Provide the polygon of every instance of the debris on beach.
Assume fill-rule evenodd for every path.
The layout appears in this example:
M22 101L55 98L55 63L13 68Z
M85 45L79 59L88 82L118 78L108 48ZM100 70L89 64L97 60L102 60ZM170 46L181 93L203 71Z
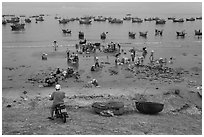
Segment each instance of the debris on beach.
M54 85L56 82L65 80L65 79L73 77L74 78L77 80L79 80L80 76L80 74L71 67L69 67L65 70L60 70L58 67L57 70L52 70L50 67L49 72L44 72L43 70L39 72L33 76L30 77L32 78L28 78L28 82L33 83L31 84L38 83L39 83L39 88L45 87L49 87Z

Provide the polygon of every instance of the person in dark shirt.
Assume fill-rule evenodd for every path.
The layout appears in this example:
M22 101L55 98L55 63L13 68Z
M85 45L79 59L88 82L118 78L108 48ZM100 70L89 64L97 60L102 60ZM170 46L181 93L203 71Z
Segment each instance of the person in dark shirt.
M65 92L60 91L61 89L61 87L58 83L55 87L56 91L54 91L51 95L51 96L49 100L53 100L53 103L50 110L51 117L48 117L49 119L54 120L54 115L53 117L54 113L54 112L56 105L63 104L64 104Z

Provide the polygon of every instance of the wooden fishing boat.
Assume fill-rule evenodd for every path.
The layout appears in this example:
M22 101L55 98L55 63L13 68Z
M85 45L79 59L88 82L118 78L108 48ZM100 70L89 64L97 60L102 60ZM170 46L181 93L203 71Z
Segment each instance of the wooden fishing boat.
M100 35L101 39L106 39L106 34L109 32L104 33L106 32L104 32Z
M8 22L6 23L16 23L20 22L20 18L18 17L13 17L10 19L5 20Z
M147 37L147 31L145 32L139 32L139 35L143 37Z
M31 19L30 18L26 18L25 21L27 23L31 23Z
M84 32L80 31L79 32L79 36L78 34L79 38L79 39L83 39L84 37Z
M182 22L180 23L184 22L184 19L182 18L178 19L173 19L173 22Z
M2 20L2 25L8 24L7 23L7 21L6 20Z
M70 35L71 31L72 30L67 29L62 29L63 33L69 33Z
M168 17L168 20L174 20L176 18L174 17Z
M69 20L67 19L61 19L63 20L59 20L59 24L65 24L69 22Z
M111 23L115 23L119 24L123 23L123 20L114 18L115 19L110 18L109 21Z
M79 20L79 24L91 24L92 21L90 20Z
M156 24L165 24L166 21L163 19L159 20L156 20Z
M150 18L145 18L144 21L152 21L154 19Z
M130 32L128 33L129 37L134 38L135 38L136 33L132 32Z
M185 37L184 36L188 33L183 32L185 31L178 32L177 30L176 34L177 32L177 36Z
M126 15L123 19L123 20L127 20L128 21L132 19L131 14L126 14Z
M186 18L186 21L195 21L195 18L191 17L192 18Z
M195 35L198 36L202 36L202 32L199 30L195 30Z
M15 23L11 25L12 30L20 30L24 29L25 24L23 23Z
M94 21L102 22L106 21L106 18L101 16L96 17L98 18L94 18Z
M142 113L147 114L156 114L162 111L164 107L164 104L152 102L146 102L140 101L142 102L135 102L137 110Z
M36 18L36 21L44 21L44 18L42 16L38 16L40 17Z
M159 35L162 36L163 32L163 30L161 30L155 29L155 35Z
M196 20L202 20L202 17L196 17Z
M144 21L140 18L132 18L132 23L142 23Z

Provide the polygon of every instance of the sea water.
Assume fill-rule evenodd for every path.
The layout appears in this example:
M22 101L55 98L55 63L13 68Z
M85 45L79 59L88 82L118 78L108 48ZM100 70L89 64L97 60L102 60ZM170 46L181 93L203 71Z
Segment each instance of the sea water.
M133 23L130 21L125 21L121 24L112 24L107 21L103 22L92 21L90 25L79 24L79 21L68 22L67 24L59 24L59 21L54 18L57 14L50 14L44 16L45 21L40 22L36 23L34 18L30 19L33 21L30 23L26 23L24 30L18 31L12 31L9 23L2 25L2 48L37 47L50 47L55 39L59 45L64 46L73 46L79 42L78 35L79 31L83 31L88 42L100 42L104 44L111 42L116 42L121 43L122 46L129 46L127 45L136 46L148 46L148 45L160 47L178 47L187 44L188 46L201 45L203 40L194 35L194 30L202 30L202 20L189 21L185 21L182 23L173 23L173 21L166 19L169 17L184 18L184 19L192 17L200 17L200 15L192 14L187 15L183 14L179 15L161 15L142 15L132 14L132 17L139 17L143 19L150 17L157 17L165 19L166 23L162 25L156 25L156 21L144 21L141 23ZM126 15L119 13L112 13L104 15L107 17L116 17L122 19ZM77 17L83 17L84 15L77 14L78 16L68 13L70 14L65 13L61 15L57 15L66 18ZM186 34L185 38L180 38L176 36L176 31L183 31L184 29L187 34ZM108 32L107 37L104 41L100 39L100 34L103 32ZM155 36L155 29L163 30L163 36ZM147 38L139 36L139 31L143 32L148 31ZM70 34L63 34L62 29L71 29L72 33ZM129 31L136 33L135 39L130 38L128 35ZM98 16L103 14L90 14L93 16ZM25 18L21 18L22 22Z

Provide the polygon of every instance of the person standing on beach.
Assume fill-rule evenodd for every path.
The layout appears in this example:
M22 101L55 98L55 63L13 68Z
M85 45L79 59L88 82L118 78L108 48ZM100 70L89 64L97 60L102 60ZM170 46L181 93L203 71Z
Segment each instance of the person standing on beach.
M61 89L61 87L58 83L55 87L56 91L54 91L51 95L50 99L48 100L53 100L53 103L50 110L51 117L48 117L49 119L54 120L54 113L56 106L60 104L64 104L65 92L60 91Z
M149 58L151 64L154 62L154 58L153 53L154 55L154 51L152 50Z
M67 47L66 53L67 55L67 59L69 59L70 51Z
M134 61L134 59L135 57L133 52L131 52L131 59L133 63Z
M54 51L58 51L57 50L58 45L56 39L53 43Z
M144 58L145 59L147 54L147 50L145 46L143 49L142 57L143 55Z

